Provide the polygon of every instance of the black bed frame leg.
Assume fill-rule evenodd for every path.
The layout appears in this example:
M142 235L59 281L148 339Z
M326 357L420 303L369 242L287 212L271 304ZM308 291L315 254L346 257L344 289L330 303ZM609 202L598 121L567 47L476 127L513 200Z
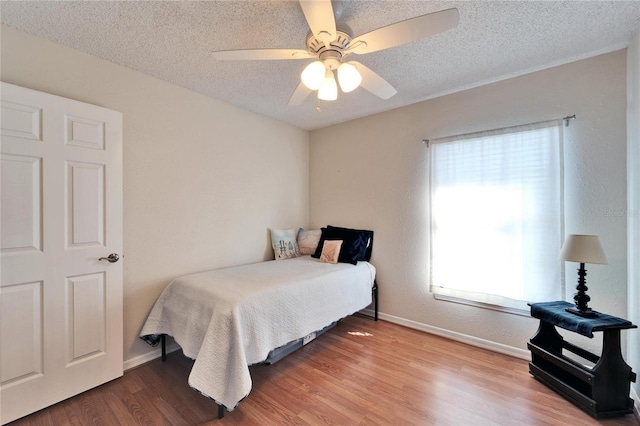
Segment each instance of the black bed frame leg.
M166 362L166 334L161 334L161 352L162 362Z
M378 285L375 279L374 282L373 290L374 302L374 317L375 321L378 321Z
M162 362L166 362L166 334L162 334L160 335L161 341L161 354ZM217 405L217 418L221 420L224 416L224 406L219 404L215 404Z

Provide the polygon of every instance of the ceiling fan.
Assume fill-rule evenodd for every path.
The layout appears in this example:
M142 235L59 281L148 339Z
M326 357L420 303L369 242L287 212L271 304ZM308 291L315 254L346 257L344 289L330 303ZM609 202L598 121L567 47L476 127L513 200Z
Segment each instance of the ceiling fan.
M412 18L383 27L354 38L351 30L347 24L335 18L331 0L299 0L301 7L310 29L306 41L307 50L293 49L249 49L218 51L213 52L214 58L222 60L270 60L317 59L305 67L301 75L301 81L288 102L290 106L299 105L307 98L312 91L318 90L318 98L322 100L336 100L338 92L334 71L337 70L338 82L342 91L348 93L360 86L382 99L388 99L397 93L396 89L375 72L357 61L344 61L348 56L354 54L359 55L374 52L412 42L456 27L459 20L458 10L453 8ZM337 3L337 18L341 13L341 4Z

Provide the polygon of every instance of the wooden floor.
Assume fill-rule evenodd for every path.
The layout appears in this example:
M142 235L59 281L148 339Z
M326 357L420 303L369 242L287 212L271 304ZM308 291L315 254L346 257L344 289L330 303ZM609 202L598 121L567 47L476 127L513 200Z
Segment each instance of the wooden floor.
M233 412L227 412L223 420L217 420L215 404L188 386L187 378L193 362L178 353L170 354L166 363L156 360L125 373L124 377L17 421L12 426L35 425L284 425L609 425L639 425L633 415L602 421L595 420L529 376L527 362L382 321L375 322L365 317L354 316L344 320L329 332L274 365L252 366L253 391Z

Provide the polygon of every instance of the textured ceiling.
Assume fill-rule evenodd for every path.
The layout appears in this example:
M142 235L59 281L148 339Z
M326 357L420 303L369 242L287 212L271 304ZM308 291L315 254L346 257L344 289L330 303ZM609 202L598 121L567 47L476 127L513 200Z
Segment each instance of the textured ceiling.
M397 89L398 93L388 100L382 100L360 88L348 94L340 93L337 102L319 101L313 94L300 106L288 107L288 99L299 82L300 72L312 60L270 61L217 61L209 54L215 50L258 48L304 48L308 27L297 1L1 1L0 19L2 23L209 96L304 129L310 130L410 104L441 95L626 47L634 33L640 29L640 1L353 1L343 1L342 17L357 36L394 22L453 7L459 10L460 22L457 28L410 44L353 58L377 72Z

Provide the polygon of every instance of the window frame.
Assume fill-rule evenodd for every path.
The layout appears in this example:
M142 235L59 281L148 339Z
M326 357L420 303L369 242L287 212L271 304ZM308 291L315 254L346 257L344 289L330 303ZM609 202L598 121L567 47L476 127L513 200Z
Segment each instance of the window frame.
M427 146L431 148L428 157L428 195L429 199L428 218L429 251L428 280L429 291L435 299L468 305L520 315L529 315L528 303L543 300L519 300L509 299L503 296L497 298L489 297L469 297L471 293L483 293L470 291L449 289L434 283L434 231L433 204L434 198L433 177L434 173L433 160L433 146L442 143L462 143L488 137L513 134L522 134L531 130L550 128L557 129L557 157L557 182L557 202L559 227L554 238L557 242L558 253L561 246L564 233L564 135L562 123L565 119L540 122L454 136L428 141ZM556 289L557 298L563 298L565 294L564 263L557 259L558 270L554 270L557 282L547 287Z

